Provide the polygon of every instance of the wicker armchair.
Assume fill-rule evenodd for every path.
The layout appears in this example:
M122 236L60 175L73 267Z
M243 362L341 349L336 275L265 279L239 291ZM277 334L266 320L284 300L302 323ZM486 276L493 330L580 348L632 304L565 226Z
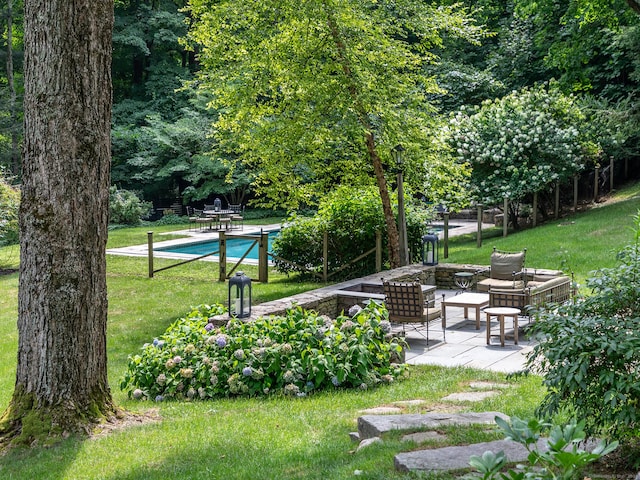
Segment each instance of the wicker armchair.
M542 282L535 281L530 281L526 288L516 289L493 289L489 290L490 299L488 304L492 307L513 307L521 309L527 315L531 309L537 307L544 306L551 303L562 303L568 301L572 295L572 285L571 278L567 276L561 275Z

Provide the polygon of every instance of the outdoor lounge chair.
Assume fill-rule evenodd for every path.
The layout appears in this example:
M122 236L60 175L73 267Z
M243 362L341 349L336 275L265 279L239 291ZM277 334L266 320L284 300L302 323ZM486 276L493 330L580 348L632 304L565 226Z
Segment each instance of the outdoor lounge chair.
M499 251L494 247L491 257L490 269L479 270L475 275L482 275L488 273L490 277L477 282L477 291L485 293L492 289L522 289L526 287L526 277L525 266L526 248L521 252L511 252Z
M435 306L435 300L425 302L422 286L419 282L406 283L383 281L383 288L385 296L385 304L389 314L389 321L392 323L398 323L402 325L404 335L405 331L405 324L422 324L426 325L426 333L427 347L429 342L429 322L441 317L441 309ZM417 332L424 336L415 326Z
M519 308L525 315L529 315L532 308L544 306L548 304L558 304L563 303L571 299L572 295L572 282L570 277L563 275L559 272L558 276L542 275L533 275L531 280L529 280L526 287L513 289L497 288L493 288L489 290L490 299L488 304L492 307L508 307Z

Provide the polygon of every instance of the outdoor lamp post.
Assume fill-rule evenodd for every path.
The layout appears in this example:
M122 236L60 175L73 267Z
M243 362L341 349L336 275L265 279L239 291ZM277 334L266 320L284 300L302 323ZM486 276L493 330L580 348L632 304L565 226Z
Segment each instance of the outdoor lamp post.
M438 264L438 238L437 234L427 234L422 237L423 248L422 251L422 257L423 265L433 266Z
M248 318L251 314L251 279L239 270L233 277L229 279L228 302L229 317L244 318Z
M404 266L409 264L408 245L405 213L404 204L403 181L403 173L404 159L403 154L405 150L400 144L391 149L391 153L393 158L396 163L397 171L398 208L398 228L400 265Z

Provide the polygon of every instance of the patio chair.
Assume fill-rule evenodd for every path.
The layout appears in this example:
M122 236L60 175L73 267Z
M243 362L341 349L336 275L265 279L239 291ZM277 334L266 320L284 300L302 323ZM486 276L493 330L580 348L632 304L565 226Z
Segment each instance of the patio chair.
M477 282L477 292L486 292L492 289L522 289L526 287L526 276L525 265L526 249L520 252L509 252L497 250L495 246L491 255L490 268L477 271L476 275L490 274L488 278Z
M240 204L229 204L228 207L233 213L230 215L231 225L232 229L234 224L240 224L240 229L243 230L244 211L244 207Z
M414 325L416 331L426 338L428 347L429 341L429 322L441 317L441 309L435 306L435 300L425 302L422 286L419 282L413 282L409 283L397 282L383 281L383 288L385 296L385 304L389 314L389 321L392 323L398 323L402 325L403 333L405 335L405 324L422 324L426 325L426 336Z
M198 223L198 217L199 217L196 213L195 208L188 206L187 205L186 209L189 222L189 230L191 230L193 225L195 231Z

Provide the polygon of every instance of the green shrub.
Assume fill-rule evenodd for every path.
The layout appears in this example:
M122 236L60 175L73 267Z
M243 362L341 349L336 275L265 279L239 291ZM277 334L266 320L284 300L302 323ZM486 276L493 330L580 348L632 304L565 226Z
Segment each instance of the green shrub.
M371 254L346 267L345 266L376 246L376 231L381 233L383 244L383 258L387 258L386 225L378 190L374 187L358 189L351 187L340 187L320 203L317 214L312 217L301 217L293 215L287 220L273 246L274 254L298 265L275 259L274 263L278 270L285 273L294 272L304 273L305 269L321 272L323 268L323 234L328 231L328 270L332 272L344 267L340 276L349 278L375 272L375 255ZM413 261L420 259L421 249L421 238L426 232L428 210L408 204L406 208L407 234Z
M1 169L0 169L0 246L12 245L18 243L19 237L18 213L20 201L20 194L19 190L11 186L6 180Z
M519 443L525 447L529 453L527 457L528 464L519 464L515 470L511 469L504 473L504 468L507 462L504 452L493 453L489 451L480 456L472 456L469 463L482 474L480 478L487 480L499 479L504 480L522 480L526 479L547 480L570 480L582 477L581 473L585 466L598 460L618 447L618 443L614 442L610 444L601 443L590 451L584 450L581 446L585 440L584 421L578 422L573 421L563 426L542 423L535 419L524 421L514 416L509 423L497 416L495 421L505 434L505 437ZM538 443L541 436L549 428L548 437L542 449Z
M135 225L139 224L141 219L147 217L150 213L152 209L152 204L141 200L134 192L128 190L120 189L113 185L110 189L109 214L109 222L112 224L118 224Z
M311 392L329 388L370 388L380 383L391 382L406 373L406 365L391 363L403 349L398 340L390 335L390 326L385 308L372 303L352 317L340 316L336 321L299 308L290 309L285 316L275 316L249 321L232 319L223 327L216 328L209 321L209 316L224 313L222 305L198 307L171 325L161 337L143 346L141 354L130 356L128 368L120 387L135 398L161 400L168 399L201 399L245 395L252 396L280 393L301 396Z
M614 268L601 269L592 273L586 284L593 294L577 299L572 303L537 312L532 331L538 342L527 360L529 370L543 374L547 393L538 412L544 418L551 418L554 414L567 410L577 417L585 420L587 433L591 435L606 435L631 438L639 433L638 400L640 396L640 379L638 375L640 344L638 325L640 313L640 216L635 216L635 244L626 247L618 256L620 264Z

